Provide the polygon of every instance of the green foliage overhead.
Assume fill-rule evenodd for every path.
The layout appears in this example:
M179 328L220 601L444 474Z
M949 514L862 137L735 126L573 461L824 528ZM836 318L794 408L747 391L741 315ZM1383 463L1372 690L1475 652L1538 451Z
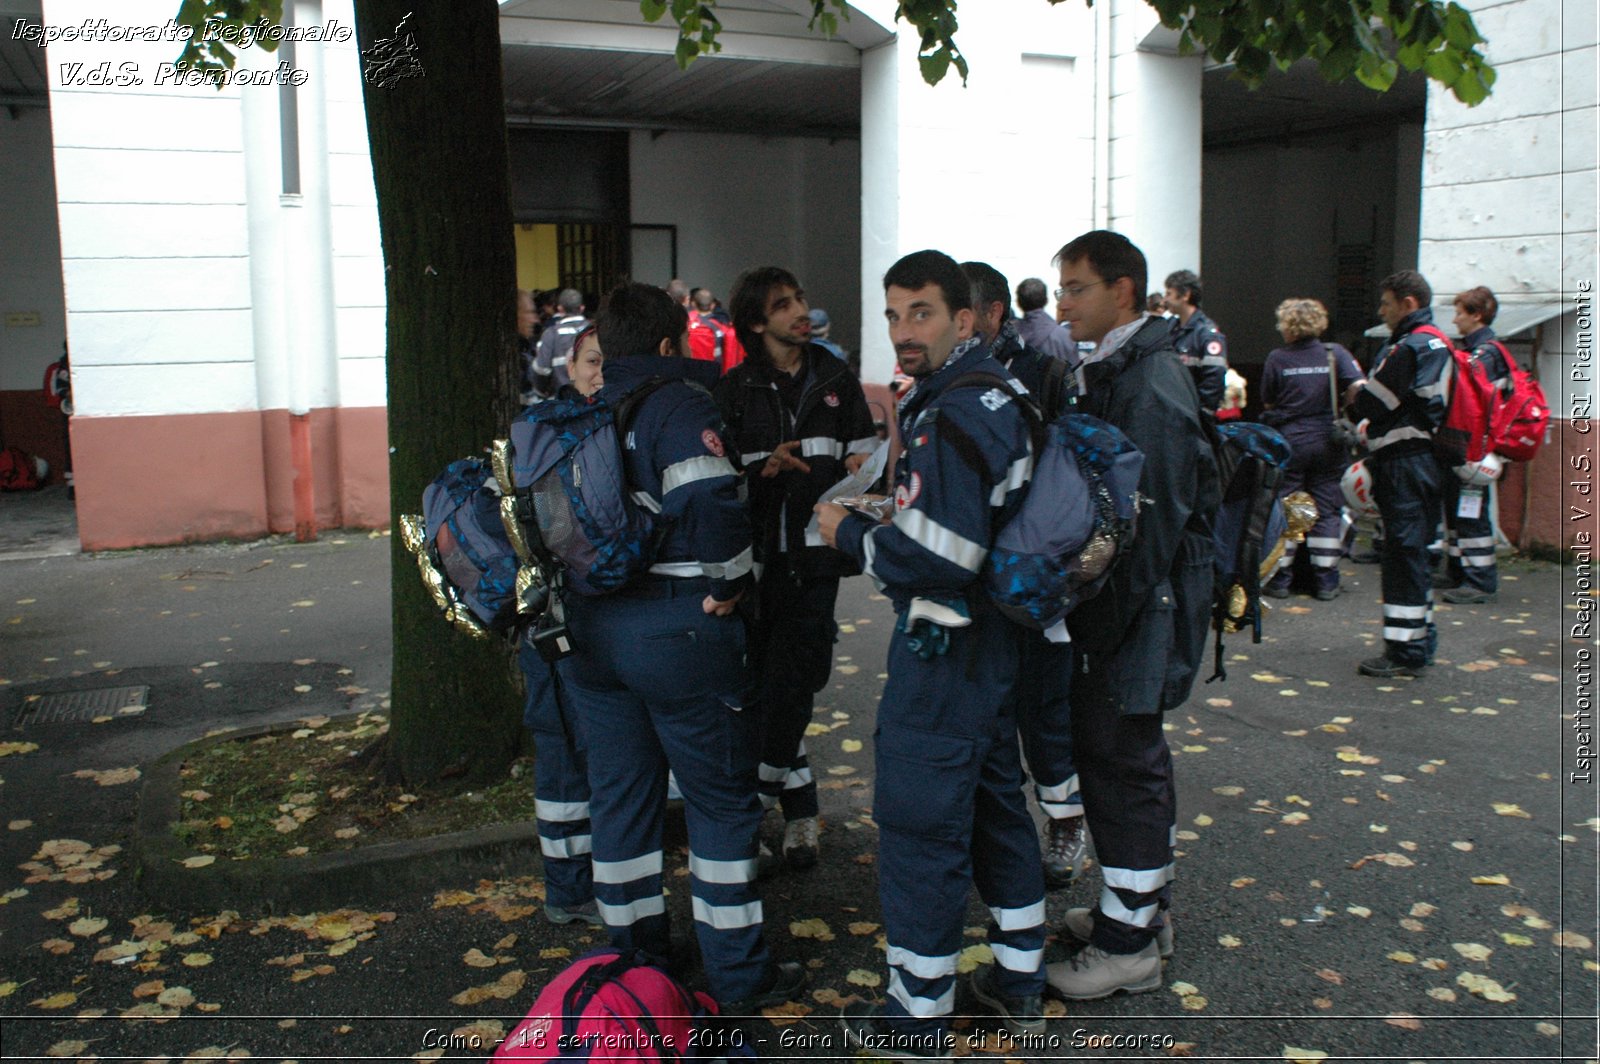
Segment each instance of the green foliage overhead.
M236 35L231 42L214 35L225 26L236 30L265 23L274 27L282 24L283 0L183 0L174 19L177 25L191 28L193 33L173 65L180 70L194 70L206 75L221 89L224 85L223 75L235 67L234 49L240 46ZM268 52L277 50L278 42L267 36L254 40L254 46Z
M1468 11L1457 3L1437 0L1148 0L1168 27L1180 31L1180 49L1186 54L1201 50L1217 62L1233 64L1235 75L1253 86L1261 84L1273 66L1283 70L1298 60L1311 58L1330 82L1353 77L1376 92L1389 89L1401 68L1423 72L1470 106L1484 101L1491 91L1496 73L1478 47L1485 43ZM969 67L956 42L958 0L900 0L895 21L905 20L920 36L920 73L929 84L938 84L953 66L965 84ZM645 19L655 22L670 13L679 26L678 63L685 67L701 54L720 50L714 0L640 0ZM840 16L848 17L846 0L813 0L812 27L832 36ZM1067 0L1046 0L1054 6Z

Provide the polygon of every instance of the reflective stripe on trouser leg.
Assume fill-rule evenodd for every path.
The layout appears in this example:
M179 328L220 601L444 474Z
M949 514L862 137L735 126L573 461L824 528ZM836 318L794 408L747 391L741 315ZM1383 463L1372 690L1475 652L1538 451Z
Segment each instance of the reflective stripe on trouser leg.
M907 648L905 634L897 631L891 639L887 681L879 707L875 746L874 817L879 827L879 890L888 948L889 973L884 1021L896 1034L924 1036L945 1033L955 998L955 963L964 941L967 905L974 878L993 890L989 902L999 908L1022 911L1043 899L1042 871L1036 833L1023 805L1015 729L1006 718L1016 681L1019 629L979 605L972 625L952 631L948 653L925 662ZM998 932L995 941L1018 954L1013 963L1026 964L1025 954L1042 947L1043 929L1030 933L1019 913L1004 920L1011 930ZM980 809L994 821L975 834ZM1043 987L1041 971L1033 976L1033 994Z
M832 652L837 629L833 618L839 581L831 577L797 579L789 576L783 563L767 566L759 586L761 608L750 632L752 667L758 679L760 720L762 725L760 784L763 805L769 809L780 803L786 821L818 815L817 791L802 737L812 718L815 692L826 685L832 669Z
M971 845L974 884L992 916L988 939L996 964L996 989L1009 996L1035 995L1043 992L1042 958L1046 934L1043 872L1037 832L1026 807L1013 718L1001 717L998 721L998 735L983 764L978 780Z
M1070 697L1074 651L1072 643L1050 643L1041 633L1025 632L1020 641L1016 702L1016 725L1040 807L1050 818L1061 818L1082 815L1082 800L1073 756Z
M757 792L757 727L746 711L723 699L708 699L701 704L657 703L651 709L684 797L690 856L690 889L694 926L712 995L721 1001L737 1000L758 992L767 974L768 954L763 932L764 914L755 883L757 833L763 811Z
M573 655L575 700L583 717L585 735L606 736L589 750L596 894L614 946L639 946L666 956L671 947L658 867L668 765L673 768L684 797L690 847L702 876L691 875L690 888L698 910L696 924L707 983L716 998L732 1001L756 993L767 974L768 961L756 895L741 870L754 859L761 809L756 794L756 729L742 711L745 637L742 621L705 615L698 597L688 595L665 599L570 596L569 621L579 653Z
M1416 453L1383 461L1374 468L1374 494L1383 518L1386 535L1381 565L1385 654L1391 661L1419 667L1432 661L1436 635L1432 620L1432 588L1428 550L1441 510L1441 468L1431 453Z
M1076 678L1084 693L1074 699L1074 737L1079 756L1087 823L1094 839L1106 886L1094 917L1093 944L1112 953L1137 952L1154 938L1157 911L1167 905L1173 873L1172 843L1175 824L1175 796L1172 784L1172 761L1162 729L1161 714L1120 715L1114 693L1105 689L1111 678L1082 673Z
M591 868L591 834L586 750L582 740L581 726L558 671L563 666L547 663L526 641L519 649L518 659L526 680L524 723L534 735L534 789L547 903L565 908L583 905L594 898Z
M1499 586L1491 508L1497 503L1495 482L1487 485L1479 514L1475 517L1457 516L1463 486L1454 474L1445 476L1444 507L1446 522L1450 529L1449 573L1452 580L1479 591L1494 593Z
M1318 518L1308 533L1306 542L1319 591L1334 591L1339 587L1340 577L1338 564L1346 552L1345 523L1340 482L1343 471L1342 465L1308 474L1307 488L1318 508Z

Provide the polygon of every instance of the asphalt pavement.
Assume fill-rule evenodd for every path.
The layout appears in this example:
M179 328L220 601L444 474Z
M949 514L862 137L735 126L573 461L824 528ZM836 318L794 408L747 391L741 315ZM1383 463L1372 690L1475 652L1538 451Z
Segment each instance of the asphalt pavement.
M1570 780L1580 754L1571 719L1594 640L1568 638L1584 600L1571 567L1508 561L1498 604L1440 608L1440 661L1420 680L1370 681L1353 667L1380 644L1376 567L1347 565L1344 597L1276 601L1262 645L1228 639L1228 681L1203 685L1167 722L1180 796L1175 954L1159 992L1053 1009L1047 1037L1034 1046L1007 1045L991 1034L974 1052L998 1060L1116 1059L1581 1060L1596 1058L1596 855L1600 816L1594 783ZM0 980L0 1054L6 1059L248 1057L303 1060L484 1059L496 1034L511 1030L546 980L599 937L543 921L537 868L484 878L441 864L427 887L407 877L332 906L203 909L149 891L136 872L138 793L160 755L219 728L244 728L385 705L390 651L387 536L351 531L302 545L283 540L93 555L0 548ZM762 1057L848 1060L835 1019L839 1000L881 997L884 978L872 821L872 725L893 614L862 579L845 583L834 682L820 696L809 745L823 800L823 864L765 881L766 919L774 955L806 961L812 981L801 1005L743 1027ZM38 723L33 696L76 695L147 686L148 709ZM681 852L669 857L670 907L686 929L688 894ZM1052 922L1070 905L1091 905L1099 882L1094 875L1049 899ZM964 965L982 961L986 911L973 899ZM994 1027L979 1014L962 1031L975 1036ZM956 1008L980 1011L963 986Z

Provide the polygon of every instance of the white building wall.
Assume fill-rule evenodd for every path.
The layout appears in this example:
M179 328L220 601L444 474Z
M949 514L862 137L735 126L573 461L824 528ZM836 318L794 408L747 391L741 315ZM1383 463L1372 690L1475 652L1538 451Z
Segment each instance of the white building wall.
M1200 55L1179 56L1170 52L1172 34L1161 27L1155 11L1143 0L1113 0L1110 21L1110 174L1108 228L1126 235L1145 253L1149 269L1149 290L1160 290L1163 277L1178 269L1200 270L1201 145L1201 76L1204 62Z
M989 0L982 12L963 19L958 40L971 68L966 86L953 69L937 87L922 81L915 38L902 31L894 42L863 55L861 301L864 320L862 378L870 382L887 382L895 371L893 354L879 316L883 304L882 275L901 254L934 247L962 260L988 261L1015 283L1033 275L1054 286L1050 259L1062 244L1088 227L1092 182L1092 65L1093 15L1075 4L1052 7L1033 0Z
M1511 0L1470 6L1498 74L1490 99L1471 109L1430 83L1423 177L1420 268L1434 286L1437 304L1447 303L1455 292L1482 283L1492 288L1504 305L1564 303L1574 296L1579 279L1596 279L1597 10L1590 0ZM1574 354L1576 332L1570 317L1547 328L1539 370L1557 417L1574 409L1558 382L1571 383L1560 362Z
M159 82L158 68L171 63L182 46L175 41L59 41L51 46L49 69L63 271L74 369L74 397L80 417L244 411L287 405L288 389L277 375L256 372L256 314L296 317L309 309L291 305L287 285L268 285L274 304L262 307L251 290L252 229L247 189L282 191L276 122L277 86L195 87ZM306 398L315 407L341 404L341 377L349 377L349 403L382 405L382 276L370 169L358 180L346 156L354 150L367 168L356 45L353 38L345 45L330 45L319 63L315 44L299 43L300 66L317 72L300 90L303 131L308 116L325 109L339 154L331 165L327 196L340 230L358 235L334 247L333 298L351 341L351 368L338 365L336 349L325 343ZM44 23L67 26L102 17L112 26L160 26L175 10L167 0L45 0ZM88 86L68 83L76 72L104 64L139 83ZM261 219L259 212L296 210L274 199L257 204L256 240L286 223L284 217ZM246 139L245 94L254 94L252 110L273 123L264 135ZM271 68L279 58L257 49L239 49L239 65ZM349 0L328 0L326 16L354 28ZM318 4L300 4L302 23L315 16ZM282 277L307 264L282 260Z

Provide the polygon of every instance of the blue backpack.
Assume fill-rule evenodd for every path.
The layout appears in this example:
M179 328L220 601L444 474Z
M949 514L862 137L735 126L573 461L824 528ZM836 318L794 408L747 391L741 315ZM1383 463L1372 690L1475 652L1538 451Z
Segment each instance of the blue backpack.
M1227 422L1216 425L1214 447L1223 494L1213 520L1214 576L1213 626L1216 632L1214 674L1207 680L1227 678L1223 662L1222 634L1250 628L1253 643L1261 643L1262 613L1261 601L1262 563L1289 528L1279 489L1292 452L1289 443L1276 429L1252 422Z
M1019 406L1027 419L1034 444L1035 463L1027 493L1017 513L997 532L982 574L990 598L1007 618L1030 629L1046 630L1101 590L1115 561L1132 541L1135 533L1143 455L1121 430L1094 416L1068 411L1046 425L1031 401L1019 396ZM992 374L968 373L949 387L999 387L1012 394L1009 382ZM965 455L963 439L951 441Z
M503 519L502 496L488 462L477 458L465 458L452 463L424 489L422 514L401 516L401 534L406 547L416 554L423 581L446 616L462 630L478 637L512 632L529 613L539 612L543 604L537 593L542 583L538 573L523 564L512 544Z
M654 552L654 522L648 503L636 500L626 481L621 442L641 401L667 381L653 379L630 392L615 409L600 399L556 398L532 405L513 421L509 441L497 441L494 463L502 491L516 500L516 514L534 553L559 570L564 585L583 595L602 595L619 589L650 568Z

